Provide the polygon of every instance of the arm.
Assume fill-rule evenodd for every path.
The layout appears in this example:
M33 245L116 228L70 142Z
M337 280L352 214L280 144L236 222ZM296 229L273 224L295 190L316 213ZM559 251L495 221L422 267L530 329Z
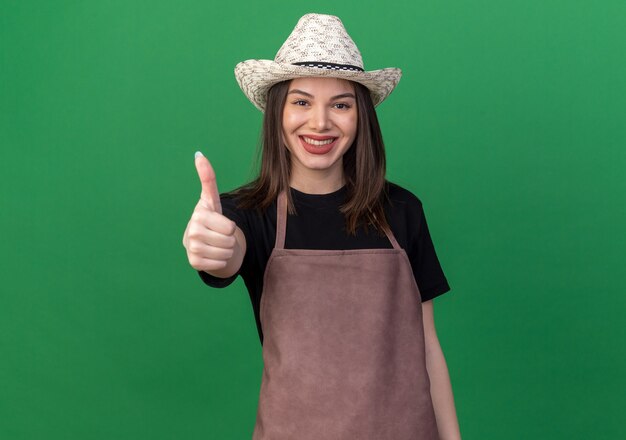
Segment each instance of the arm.
M440 440L460 440L461 438L454 402L452 389L447 366L436 332L434 320L433 307L433 302L430 300L422 303L422 308L425 342L426 364L430 380L431 388L430 388Z

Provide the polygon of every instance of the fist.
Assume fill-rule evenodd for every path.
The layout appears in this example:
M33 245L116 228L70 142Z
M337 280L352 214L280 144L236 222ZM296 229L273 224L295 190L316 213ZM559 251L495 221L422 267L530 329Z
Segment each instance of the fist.
M214 171L208 159L198 152L195 159L195 164L202 188L200 198L189 221L183 236L183 245L186 250L189 263L194 269L209 272L226 268L234 254L237 243L236 236L237 227L235 223L222 214L221 204Z

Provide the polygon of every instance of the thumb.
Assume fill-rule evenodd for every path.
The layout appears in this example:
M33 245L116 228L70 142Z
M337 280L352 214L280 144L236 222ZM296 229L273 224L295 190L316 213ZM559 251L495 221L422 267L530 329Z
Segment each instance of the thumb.
M220 198L217 186L215 173L209 161L199 150L195 155L195 166L202 185L201 200L206 207L215 211L221 214L222 212Z

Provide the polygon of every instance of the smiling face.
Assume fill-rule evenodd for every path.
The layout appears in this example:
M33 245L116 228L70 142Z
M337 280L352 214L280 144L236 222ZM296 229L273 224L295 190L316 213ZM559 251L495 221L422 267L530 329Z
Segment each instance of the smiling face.
M326 193L339 189L343 184L343 155L351 147L357 133L357 110L354 86L349 81L335 78L311 78L296 78L290 82L283 112L282 124L284 141L291 158L291 186L302 191L312 193Z

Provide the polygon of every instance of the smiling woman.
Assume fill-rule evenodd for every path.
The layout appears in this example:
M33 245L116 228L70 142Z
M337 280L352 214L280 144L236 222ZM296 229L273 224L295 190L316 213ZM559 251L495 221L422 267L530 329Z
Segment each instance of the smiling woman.
M235 75L244 93L256 107L263 111L262 160L258 178L230 193L218 195L215 175L208 160L199 154L196 164L203 188L201 198L182 238L191 264L210 287L226 287L240 275L248 288L263 349L264 368L253 440L363 439L428 440L460 438L447 367L435 332L431 300L450 289L434 249L419 198L385 179L385 149L375 107L387 97L400 79L400 70L392 68L366 72L358 50L337 17L309 13L302 18L273 61L252 59L236 65Z
M304 77L280 82L272 86L268 92L262 137L263 141L261 167L258 179L230 194L237 198L239 207L246 209L267 208L275 202L282 188L288 186L309 194L320 194L329 193L343 186L350 189L342 209L344 214L348 233L354 235L363 219L382 233L388 226L383 206L386 165L383 139L370 90L360 83L339 78L325 77ZM310 139L320 140L332 130L340 132L345 136L349 132L355 132L351 142L341 145L338 158L333 150L339 142L334 143L327 151L301 139L302 133L306 133ZM307 171L301 157L315 159L318 166L317 172ZM285 194L289 213L296 213L290 191ZM319 169L319 165L330 162L335 166ZM322 109L324 118L320 121L325 125L319 127L319 114ZM309 128L302 126L304 117ZM289 135L293 130L299 130L297 134Z
M347 81L335 78L299 78L291 81L283 114L282 126L285 145L291 154L291 186L306 193L319 194L329 193L337 190L344 185L343 170L343 155L351 147L356 135L357 125L357 110L353 84Z

